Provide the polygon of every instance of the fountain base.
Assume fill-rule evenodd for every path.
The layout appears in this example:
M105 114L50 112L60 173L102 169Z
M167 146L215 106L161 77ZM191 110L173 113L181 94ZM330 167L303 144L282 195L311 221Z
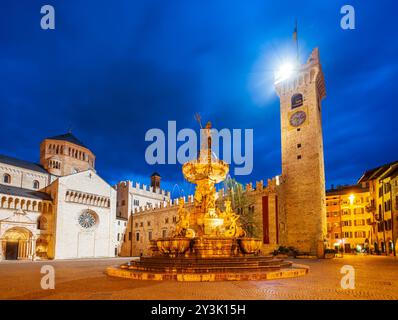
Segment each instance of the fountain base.
M126 264L116 267L108 267L107 274L111 276L126 278L134 280L159 280L194 281L235 281L264 280L287 278L303 276L308 273L309 268L302 265L294 265L290 262L268 256L217 258L176 258L155 256L157 257L142 257L138 260L134 260Z
M131 261L118 267L111 267L107 269L107 275L138 280L166 280L191 281L260 280L275 279L302 276L308 273L308 267L295 265L290 262L270 256L259 256L261 240L253 238L223 238L201 237L190 239L183 237L178 238L165 238L152 241L151 247L153 251L153 256L145 257Z

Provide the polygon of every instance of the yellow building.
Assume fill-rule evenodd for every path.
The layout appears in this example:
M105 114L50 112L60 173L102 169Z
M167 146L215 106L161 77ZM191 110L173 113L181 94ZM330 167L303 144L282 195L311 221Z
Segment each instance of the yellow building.
M346 253L350 252L367 250L372 249L371 246L373 234L372 223L372 214L368 210L370 202L370 197L369 188L364 184L358 184L360 185L344 186L327 190L326 195L327 219L327 238L329 247L338 249L343 248Z
M396 250L398 234L398 161L396 161L391 163L383 165L365 172L359 180L359 183L365 183L368 185L372 200L369 209L373 215L375 236L373 240L375 251L378 252L396 256Z

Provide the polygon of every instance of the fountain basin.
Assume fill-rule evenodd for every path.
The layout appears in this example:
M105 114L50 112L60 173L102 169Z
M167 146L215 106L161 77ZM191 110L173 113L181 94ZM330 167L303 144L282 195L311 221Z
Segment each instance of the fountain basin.
M179 255L183 254L190 248L191 240L190 238L182 237L175 237L173 238L168 238L158 239L156 242L157 248L161 254L170 256L171 257L175 257Z
M211 171L208 170L209 164L206 162L202 162L196 160L185 163L182 168L184 176L188 181L196 184L199 180L208 179L212 180L214 183L218 183L224 180L228 172L229 168L228 164L221 160L213 160L211 163Z
M239 246L241 250L244 254L259 254L262 244L260 239L254 238L241 238L239 239L238 240Z
M236 255L236 240L232 238L219 238L203 237L193 239L193 243L194 255L201 258L218 257L231 257Z

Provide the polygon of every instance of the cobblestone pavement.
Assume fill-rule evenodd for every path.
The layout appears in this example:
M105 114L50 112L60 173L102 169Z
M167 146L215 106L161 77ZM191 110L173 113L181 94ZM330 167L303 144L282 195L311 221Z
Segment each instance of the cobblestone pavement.
M129 259L107 259L37 262L0 262L0 299L393 299L398 300L398 258L377 256L346 256L330 260L291 260L298 263L310 266L310 272L307 276L296 278L266 281L212 282L205 283L143 281L135 281L109 277L103 272L107 266L120 264ZM41 267L46 264L54 266L56 274L55 290L42 290L39 285L42 275L40 271ZM340 283L342 276L340 270L343 265L350 265L354 267L356 272L355 289L342 289Z

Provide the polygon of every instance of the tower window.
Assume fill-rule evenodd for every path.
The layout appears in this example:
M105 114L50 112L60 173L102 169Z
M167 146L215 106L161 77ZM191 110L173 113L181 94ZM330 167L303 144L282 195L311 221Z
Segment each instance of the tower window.
M39 181L35 180L33 182L33 188L35 189L39 189Z
M297 158L299 160L303 157L300 155L298 155Z
M297 131L300 131L302 129L298 128L297 127Z
M291 108L293 109L299 107L303 105L303 95L299 93L295 94L294 94L291 99Z
M298 145L297 143L297 148L301 148L301 143L299 143Z

